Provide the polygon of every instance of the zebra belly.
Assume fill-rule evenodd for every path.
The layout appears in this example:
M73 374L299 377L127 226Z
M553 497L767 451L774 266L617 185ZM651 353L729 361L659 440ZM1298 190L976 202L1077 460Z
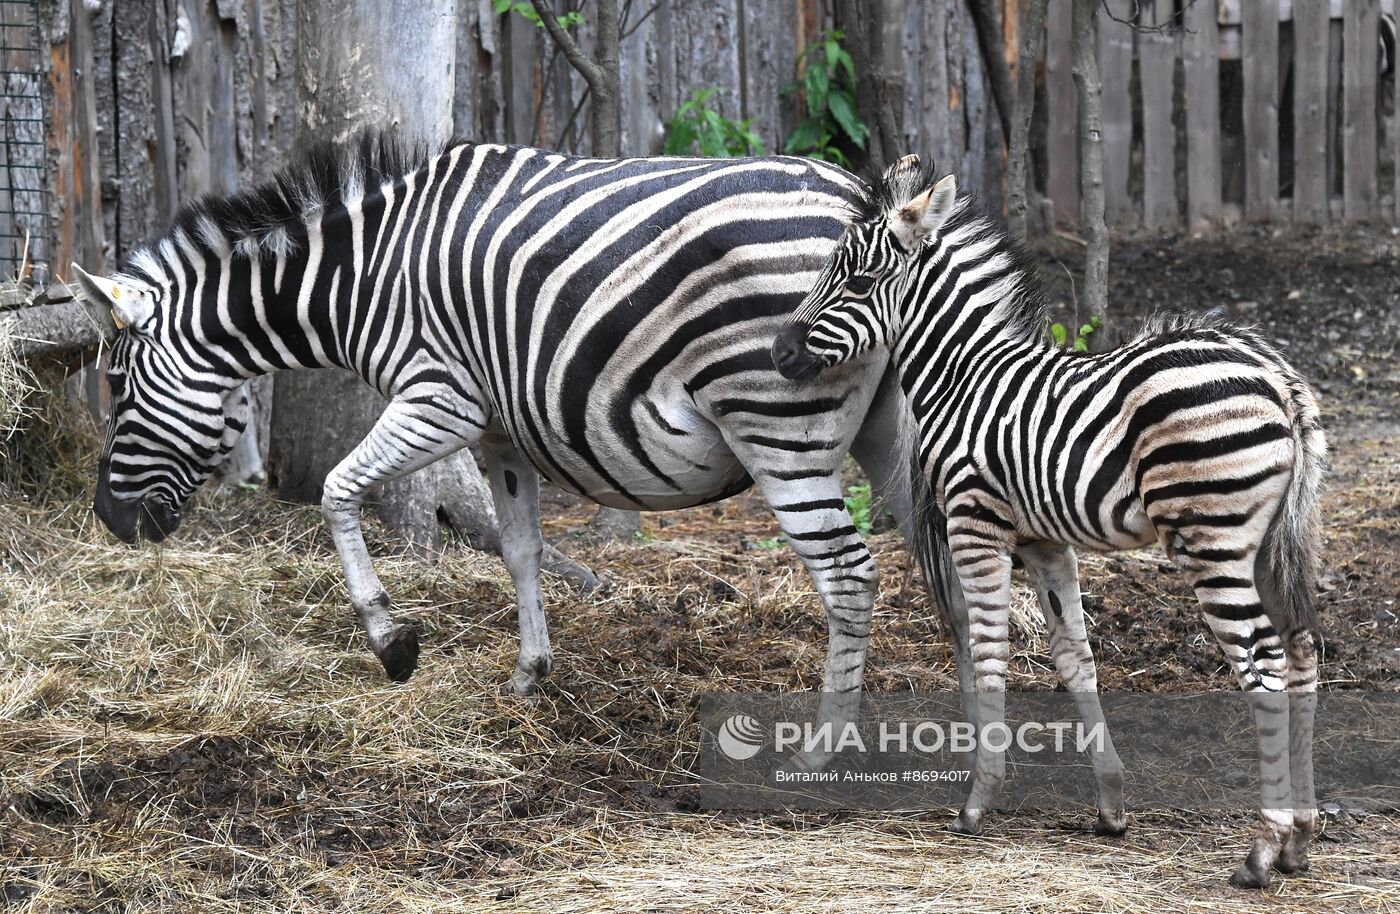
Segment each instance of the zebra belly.
M671 510L705 504L738 494L752 486L752 480L717 428L691 406L648 396L632 405L635 436L621 437L604 428L588 430L589 460L558 437L551 442L549 459L532 448L526 448L527 457L554 483L571 492L609 506L626 509ZM600 462L607 475L600 474L593 461Z

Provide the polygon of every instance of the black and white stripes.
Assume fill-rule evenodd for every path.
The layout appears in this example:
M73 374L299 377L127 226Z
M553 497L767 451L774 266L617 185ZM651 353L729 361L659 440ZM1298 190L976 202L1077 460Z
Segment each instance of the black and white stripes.
M774 360L789 377L812 376L879 346L890 346L917 428L917 472L932 496L921 554L933 588L951 612L964 686L977 692L982 714L999 715L1006 677L1011 554L1020 554L1040 595L1057 669L1087 717L1101 719L1073 549L1120 550L1158 542L1186 572L1209 625L1243 690L1310 697L1316 685L1314 590L1318 544L1317 496L1327 450L1313 393L1272 347L1251 332L1204 320L1163 320L1110 353L1085 356L1055 347L1046 340L1043 298L1023 253L966 198L957 198L951 176L932 186L911 156L886 173L875 204L850 225L815 286L774 345ZM1270 864L1288 872L1301 866L1317 820L1311 799L1311 706L1265 701L1256 709L1265 789L1282 784L1283 806L1264 803L1264 826L1236 882L1263 885ZM1100 783L1100 830L1114 834L1123 830L1122 768L1111 748L1093 758ZM972 831L1001 783L1004 759L981 752L959 828Z
M515 688L529 692L553 662L539 599L538 470L563 487L618 507L664 510L724 498L757 482L816 582L831 619L832 644L825 688L837 694L859 690L876 582L874 565L841 500L840 464L852 451L907 518L904 472L890 451L900 400L884 359L834 372L819 385L798 387L772 371L764 341L797 304L842 230L845 210L859 198L857 181L826 164L793 158L589 160L516 147L455 143L430 154L367 136L349 150L320 149L266 187L232 198L205 201L182 214L170 231L133 254L114 279L85 278L89 293L105 299L127 326L111 355L115 399L96 506L107 526L124 539L159 539L175 529L180 506L212 468L227 437L240 428L242 379L275 370L335 366L353 370L390 400L375 428L325 481L323 505L348 578L351 597L377 654L396 679L411 673L418 651L412 629L395 623L361 536L357 510L370 488L467 446L480 446L487 461L507 561L517 588L522 643Z

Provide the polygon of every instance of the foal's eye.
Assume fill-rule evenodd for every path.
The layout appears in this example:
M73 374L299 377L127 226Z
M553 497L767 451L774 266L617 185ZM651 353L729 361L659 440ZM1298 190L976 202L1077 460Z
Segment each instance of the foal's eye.
M846 285L846 290L851 294L857 296L866 296L871 290L875 282L874 277L869 275L856 275L847 280Z

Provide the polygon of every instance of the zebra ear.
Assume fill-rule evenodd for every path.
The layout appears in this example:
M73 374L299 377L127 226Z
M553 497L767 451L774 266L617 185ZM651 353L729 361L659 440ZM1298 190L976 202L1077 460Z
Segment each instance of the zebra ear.
M146 291L117 279L92 276L76 263L71 263L71 269L85 295L89 300L105 305L111 309L113 320L119 329L129 326L141 330L153 316L155 308L152 298Z
M891 232L907 251L913 251L930 235L944 223L953 210L956 200L956 179L950 174L939 181L934 186L915 197L889 218L888 226Z

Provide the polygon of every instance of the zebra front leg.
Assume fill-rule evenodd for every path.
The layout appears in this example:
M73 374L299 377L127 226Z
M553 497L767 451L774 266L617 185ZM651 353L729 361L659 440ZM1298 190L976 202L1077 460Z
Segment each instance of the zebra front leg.
M1261 888L1268 885L1270 868L1279 860L1284 845L1290 842L1294 818L1289 751L1289 698L1283 691L1289 678L1289 661L1279 634L1264 611L1253 577L1254 554L1251 550L1238 560L1206 561L1188 554L1185 568L1208 624L1248 698L1254 719L1259 750L1260 824L1247 857L1229 879L1236 887ZM1214 553L1229 553L1228 549L1212 546Z
M448 420L438 409L432 409L432 423L423 421L424 402L395 399L388 405L366 437L328 475L323 488L322 509L345 574L352 603L376 657L381 661L390 680L406 682L416 667L419 650L417 631L409 624L394 622L390 614L390 599L377 576L363 538L360 510L368 491L385 482L421 468L472 443L465 430L456 434L443 431Z
M840 733L846 723L854 720L858 710L878 575L874 560L855 527L845 505L837 472L786 481L769 476L761 477L762 493L773 511L789 543L808 569L827 614L829 640L817 724L832 724L832 733ZM820 769L829 759L829 754L813 753L794 758L794 767Z
M975 535L952 533L949 542L953 561L967 604L969 649L976 706L977 747L971 786L963 808L949 830L964 834L977 834L983 814L996 802L1005 776L1005 752L988 749L983 735L991 724L1004 724L1006 677L1009 659L1009 610L1011 563L1010 553L1003 545ZM950 505L950 516L957 516Z
M1087 638L1075 552L1067 545L1046 542L1026 545L1017 549L1036 589L1047 627L1050 652L1061 680L1074 699L1082 722L1091 730L1099 726L1104 737L1102 746L1090 753L1097 781L1099 813L1095 831L1100 835L1121 836L1126 830L1123 793L1124 775L1122 763L1112 743L1097 691L1096 664Z
M523 459L507 437L492 434L483 437L482 450L486 463L500 530L502 554L514 584L519 622L520 647L516 670L510 681L511 688L519 695L528 696L537 691L540 680L552 671L553 661L546 621L541 601L539 577L543 548L539 510L539 477L533 466Z

